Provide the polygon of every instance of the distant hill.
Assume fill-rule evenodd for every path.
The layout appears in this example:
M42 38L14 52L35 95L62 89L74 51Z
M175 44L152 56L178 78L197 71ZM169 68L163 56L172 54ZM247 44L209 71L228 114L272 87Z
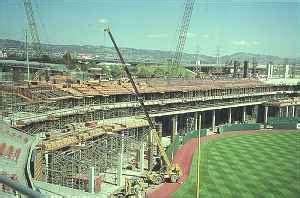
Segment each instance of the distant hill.
M24 46L24 42L19 41L15 40L4 39L0 39L0 48L23 48Z
M231 60L245 61L246 60L251 61L249 62L255 61L261 64L263 64L271 62L275 64L284 64L287 62L290 64L298 63L298 64L300 63L300 59L293 58L295 59L287 58L283 58L278 56L266 55L257 54L240 52L241 53L235 53L231 55L228 55L221 57L221 61L223 62L227 62Z
M50 56L56 56L61 57L66 51L70 51L73 54L89 54L93 56L97 56L97 59L110 61L118 58L116 53L114 49L110 47L103 46L81 45L62 45L46 44L42 44L42 48L49 52ZM154 50L143 49L125 48L120 48L123 54L127 61L145 62L162 63L166 63L170 57L170 51ZM243 61L247 60L251 62L254 60L260 64L264 64L268 62L271 62L275 64L284 64L287 60L290 65L295 63L300 64L300 57L292 59L287 59L282 57L267 55L256 54L240 52L220 57L221 63L227 63L234 60ZM25 45L24 46L24 42L20 41L5 39L0 39L0 49L7 48L15 48L19 50L23 50ZM197 56L196 54L192 54L184 53L183 58L183 63L188 64L194 63ZM198 58L202 63L216 63L216 58L212 56L203 55L199 55Z

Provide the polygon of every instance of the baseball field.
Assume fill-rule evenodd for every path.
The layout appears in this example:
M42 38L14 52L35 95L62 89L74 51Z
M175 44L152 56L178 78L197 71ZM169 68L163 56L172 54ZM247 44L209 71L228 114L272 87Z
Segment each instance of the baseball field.
M300 132L292 131L279 131L275 132L259 132L251 134L244 134L226 137L204 142L201 142L200 153L200 198L237 197L254 197L263 197L274 198L285 197L294 198L299 197L300 193ZM198 151L194 155L190 172L187 179L172 195L172 197L196 197L197 177L197 165Z

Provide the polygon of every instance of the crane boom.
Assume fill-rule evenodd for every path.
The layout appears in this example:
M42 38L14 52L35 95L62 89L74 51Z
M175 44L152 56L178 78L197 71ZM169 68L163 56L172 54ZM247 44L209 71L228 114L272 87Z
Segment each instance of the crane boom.
M151 129L151 134L152 132L155 141L157 142L160 153L167 166L168 172L172 172L172 171L174 168L171 163L167 156L167 155L161 143L155 126L144 103L143 99L136 85L128 68L120 51L117 45L109 28L107 28L103 31L106 31L108 34L116 50L123 67L130 82L134 90L135 95L136 95L141 106L143 110L148 122Z
M109 28L107 28L104 30L108 33L111 40L116 50L120 60L123 66L123 68L134 90L135 95L136 95L139 102L143 110L149 124L150 128L155 130L155 127L150 117L143 100L134 81L130 72L127 66L119 49L117 45Z

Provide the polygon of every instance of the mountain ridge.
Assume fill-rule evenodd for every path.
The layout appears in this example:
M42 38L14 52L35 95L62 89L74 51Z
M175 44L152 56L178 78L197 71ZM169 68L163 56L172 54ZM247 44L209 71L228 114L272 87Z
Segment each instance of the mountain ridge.
M59 53L64 54L67 50L74 54L90 54L94 56L98 55L98 58L103 59L113 59L117 58L117 54L113 48L102 45L78 45L74 44L70 45L60 44L46 44L42 43L41 47L51 53ZM220 57L220 63L227 63L231 61L236 60L241 62L246 60L251 62L254 61L260 64L265 64L270 62L276 64L283 64L287 63L292 64L300 64L300 57L294 58L287 58L271 55L259 54L243 52L238 52L229 55L225 55ZM125 48L120 48L125 57L129 60L134 60L143 62L143 60L146 62L158 62L162 63L167 61L171 56L171 52L162 50L150 49L142 49L123 47ZM203 63L216 63L216 57L211 56L203 54L198 55L189 53L184 53L182 62L186 64L194 63L196 60L196 56ZM25 48L25 42L11 39L0 39L0 49L7 48L15 48L21 50Z

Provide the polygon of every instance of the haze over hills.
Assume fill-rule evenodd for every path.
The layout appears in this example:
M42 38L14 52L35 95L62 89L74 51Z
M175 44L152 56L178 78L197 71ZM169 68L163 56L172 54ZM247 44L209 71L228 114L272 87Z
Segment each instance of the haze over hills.
M112 60L117 59L117 55L115 51L112 47L103 46L81 45L66 45L46 44L42 44L41 47L46 50L49 54L51 56L61 57L66 51L70 51L73 56L77 56L81 54L86 54L93 57L97 59L109 61ZM271 62L275 64L282 64L286 63L293 64L300 64L300 57L296 58L287 58L269 55L256 54L250 53L240 52L229 55L225 55L220 57L220 63L227 63L234 60L243 61L247 60L251 62L254 60L259 64L265 64ZM125 48L120 48L123 54L127 61L138 62L166 63L171 56L169 51L143 49ZM200 60L202 64L203 63L216 63L216 57L199 54L201 55L184 53L183 58L183 63L188 64L195 63L196 59ZM23 51L25 47L25 43L21 41L6 39L0 39L0 50L7 49L11 52L12 49L19 51Z

